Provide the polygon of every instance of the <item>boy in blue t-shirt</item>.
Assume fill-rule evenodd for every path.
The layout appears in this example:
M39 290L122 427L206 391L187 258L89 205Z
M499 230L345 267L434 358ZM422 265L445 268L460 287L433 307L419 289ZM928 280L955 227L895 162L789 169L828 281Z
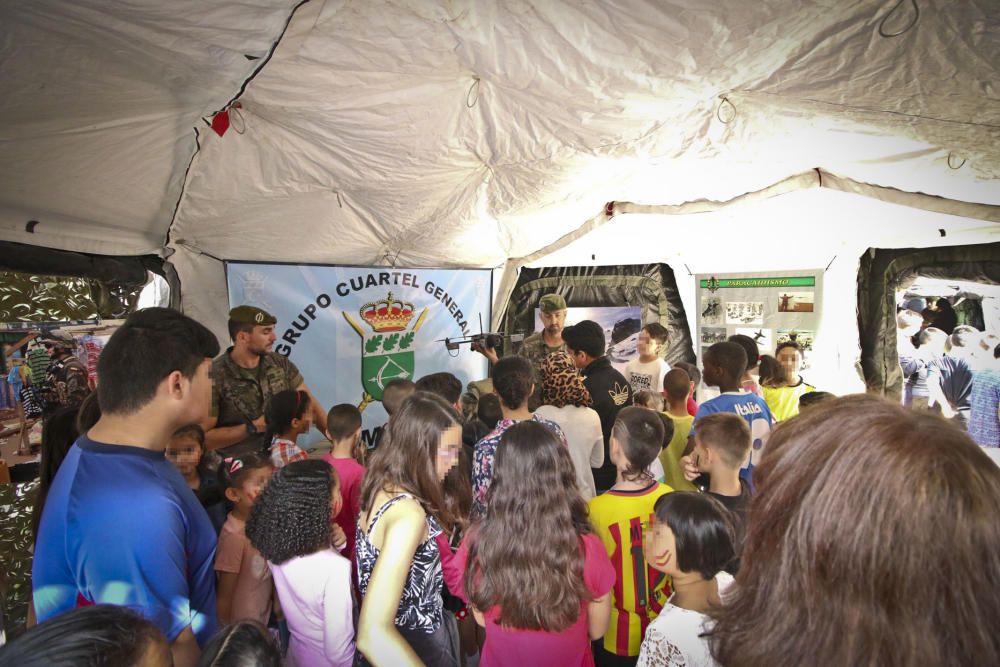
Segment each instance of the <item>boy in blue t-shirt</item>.
M727 341L714 344L703 353L703 382L709 386L717 386L722 394L700 405L691 430L687 452L692 449L698 421L706 415L722 412L732 412L743 418L750 428L752 444L748 458L740 471L740 476L752 484L751 475L754 464L758 462L771 431L774 418L765 400L741 389L740 381L747 365L746 352L739 344Z
M211 401L210 363L220 349L214 335L202 325L176 311L152 307L132 314L106 345L98 363L101 419L72 446L56 475L47 496L38 531L33 568L33 597L39 623L81 605L111 604L129 607L154 623L167 636L175 666L196 665L202 647L217 629L214 571L215 533L203 508L164 452L172 434L183 426L207 419Z

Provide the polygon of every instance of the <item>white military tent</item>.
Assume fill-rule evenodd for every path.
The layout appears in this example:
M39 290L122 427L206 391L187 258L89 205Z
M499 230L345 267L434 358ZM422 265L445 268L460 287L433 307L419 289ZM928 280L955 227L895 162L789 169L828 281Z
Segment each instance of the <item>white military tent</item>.
M827 267L824 322L838 321L855 334L834 342L827 358L849 388L857 349L855 312L858 258L865 249L973 244L1000 241L1000 4L993 0L759 0L383 0L39 1L0 3L0 240L105 255L161 255L177 270L184 309L222 333L227 302L223 260L499 268L497 305L501 307L521 265L668 262L688 293L685 265L692 273ZM232 128L220 137L207 122L228 107Z

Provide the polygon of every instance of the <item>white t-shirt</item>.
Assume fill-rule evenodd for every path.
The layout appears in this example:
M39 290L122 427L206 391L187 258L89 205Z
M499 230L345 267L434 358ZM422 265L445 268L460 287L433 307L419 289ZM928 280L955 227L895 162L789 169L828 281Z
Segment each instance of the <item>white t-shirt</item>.
M596 495L596 489L591 468L601 467L604 462L603 435L599 415L591 408L567 405L559 409L551 405L543 405L536 410L535 414L558 424L564 433L575 468L577 481L583 500L588 501Z
M637 357L627 364L624 375L630 384L634 392L649 390L659 394L663 392L663 378L670 369L669 363L662 359L657 359L651 362L642 363Z
M668 601L657 617L647 628L640 650L637 667L716 667L716 663L711 656L706 639L698 636L707 629L710 618L704 614L675 606ZM715 578L721 596L725 588L732 584L733 576L721 571Z

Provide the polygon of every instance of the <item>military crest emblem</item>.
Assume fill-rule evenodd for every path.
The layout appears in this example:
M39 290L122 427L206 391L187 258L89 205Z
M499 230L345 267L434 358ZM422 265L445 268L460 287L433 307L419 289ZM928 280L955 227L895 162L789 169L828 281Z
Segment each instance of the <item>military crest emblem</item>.
M708 290L713 293L719 290L721 284L719 280L713 275L708 281L707 286Z
M413 379L415 370L414 341L416 334L426 317L428 309L424 308L412 326L408 328L416 313L413 304L396 298L390 291L385 298L364 305L359 311L359 317L370 327L371 332L366 334L364 329L355 322L345 310L342 315L362 339L361 356L361 367L363 394L359 409L363 411L371 401L382 399L382 393L386 383L395 378Z

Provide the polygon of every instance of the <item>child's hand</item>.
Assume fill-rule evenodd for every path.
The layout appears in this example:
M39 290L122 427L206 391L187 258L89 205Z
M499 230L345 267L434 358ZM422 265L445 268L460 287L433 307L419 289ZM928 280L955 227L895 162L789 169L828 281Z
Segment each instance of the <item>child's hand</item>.
M695 459L694 455L689 455L681 458L680 461L685 479L692 482L702 474Z
M331 541L334 548L338 551L342 551L347 545L346 535L343 529L340 525L333 523L331 526Z

